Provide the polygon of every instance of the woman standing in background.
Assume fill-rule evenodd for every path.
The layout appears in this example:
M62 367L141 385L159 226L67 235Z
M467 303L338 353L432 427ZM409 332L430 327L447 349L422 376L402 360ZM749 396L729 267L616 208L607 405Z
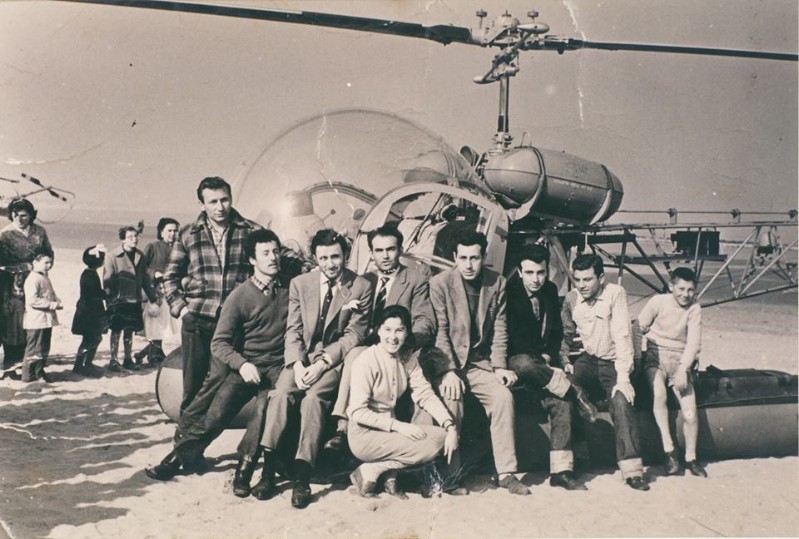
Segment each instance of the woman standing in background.
M37 255L43 254L53 258L54 252L45 229L36 223L37 212L33 204L28 199L18 199L11 202L8 207L8 215L12 222L0 230L0 266L4 267L0 274L0 337L3 343L4 353L3 369L8 369L23 359L26 346L26 335L22 325L25 308L24 283L31 270L31 263Z
M138 364L146 355L149 364L155 365L164 359L165 355L163 350L162 343L165 336L180 335L179 321L171 316L168 303L165 299L162 284L164 274L172 246L177 238L179 227L178 221L169 217L162 217L159 221L157 227L157 240L146 245L143 250L144 259L157 301L146 303L143 313L145 335L149 342L145 348L135 354L135 358Z
M154 302L157 300L153 292L142 252L137 247L142 226L141 222L138 227L126 226L119 229L119 238L123 243L105 258L103 284L106 296L111 333L109 371L121 371L118 359L119 336L123 335L124 357L122 367L131 370L138 370L141 363L133 363L132 348L133 333L143 329L142 302L145 297Z

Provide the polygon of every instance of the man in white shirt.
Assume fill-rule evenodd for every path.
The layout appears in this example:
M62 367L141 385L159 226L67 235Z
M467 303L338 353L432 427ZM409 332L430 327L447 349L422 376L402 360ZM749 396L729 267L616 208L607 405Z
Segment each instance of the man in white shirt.
M560 356L565 371L574 373L577 384L590 393L594 390L608 400L616 438L616 454L620 470L628 486L634 489L644 491L649 490L649 486L643 477L640 436L633 406L635 394L630 378L633 368L633 348L630 319L626 293L621 286L605 282L603 259L593 254L582 254L575 259L572 266L574 288L568 292L565 298L561 314L564 332ZM578 333L581 339L584 350L572 366L569 358L569 353L572 341Z

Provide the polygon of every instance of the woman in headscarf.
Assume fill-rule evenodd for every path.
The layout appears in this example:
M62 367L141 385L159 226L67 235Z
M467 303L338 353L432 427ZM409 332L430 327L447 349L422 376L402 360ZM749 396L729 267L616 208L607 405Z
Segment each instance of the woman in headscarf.
M38 254L45 254L53 259L54 253L45 229L36 223L37 212L33 204L28 199L17 199L8 204L8 215L12 222L0 230L0 266L4 269L0 273L0 334L4 349L3 369L8 369L23 359L26 345L26 335L23 326L23 317L25 309L24 282L31 270L31 263Z
M133 226L126 226L119 229L119 238L122 242L120 246L105 257L103 283L105 291L111 332L110 339L110 356L109 371L121 371L118 359L119 338L123 336L124 356L122 365L125 369L136 370L140 369L140 361L134 364L132 356L133 333L143 329L142 302L145 297L154 303L157 299L152 288L143 254L137 247L141 229Z

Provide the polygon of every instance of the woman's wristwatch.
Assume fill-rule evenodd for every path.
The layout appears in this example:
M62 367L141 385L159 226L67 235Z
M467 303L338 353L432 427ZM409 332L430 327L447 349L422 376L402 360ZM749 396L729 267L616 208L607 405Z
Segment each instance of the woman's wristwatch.
M453 420L449 419L443 422L442 428L447 432L451 430L455 430L456 429L456 425L455 425Z

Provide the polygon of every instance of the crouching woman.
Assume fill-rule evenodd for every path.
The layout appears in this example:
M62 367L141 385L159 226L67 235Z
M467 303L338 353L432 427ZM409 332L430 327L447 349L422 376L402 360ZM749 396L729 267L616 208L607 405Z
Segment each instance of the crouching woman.
M406 495L397 488L396 470L429 462L443 453L449 460L458 446L458 434L452 417L424 376L418 362L418 353L412 353L411 338L411 318L407 309L398 305L386 307L375 321L379 342L365 350L353 363L351 378L351 393L348 413L349 419L348 436L351 452L364 463L349 476L363 497L377 496L379 477L384 475L384 489L387 493L405 499ZM427 411L441 426L414 425L396 419L396 404L400 396L409 388L414 405Z

